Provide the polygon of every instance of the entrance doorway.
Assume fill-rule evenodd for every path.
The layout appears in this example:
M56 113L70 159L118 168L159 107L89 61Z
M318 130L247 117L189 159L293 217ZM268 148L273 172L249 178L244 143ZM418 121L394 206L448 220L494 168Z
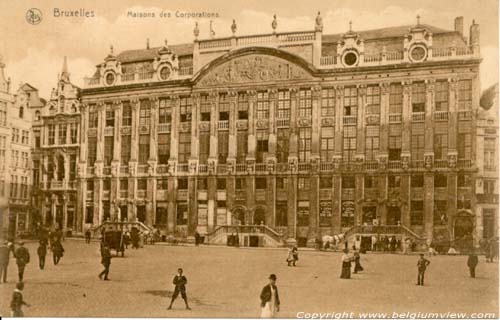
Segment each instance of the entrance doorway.
M362 236L361 239L360 248L360 252L364 253L367 251L371 251L372 247L372 237L370 236Z
M259 237L257 236L249 236L249 246L252 247L258 247L259 245Z
M253 222L254 225L258 225L265 224L265 211L263 208L259 207L255 210Z
M401 220L401 211L400 207L393 206L389 206L388 208L387 206L387 215L386 224L389 225L397 225Z
M454 242L455 248L460 252L467 252L473 248L473 232L474 226L472 217L468 216L458 216L455 221L454 228Z
M232 217L232 224L235 225L246 225L245 212L246 211L242 208L237 208L233 210Z
M376 219L376 206L365 206L364 208L363 206L362 224L366 224L370 225L373 224L373 220Z

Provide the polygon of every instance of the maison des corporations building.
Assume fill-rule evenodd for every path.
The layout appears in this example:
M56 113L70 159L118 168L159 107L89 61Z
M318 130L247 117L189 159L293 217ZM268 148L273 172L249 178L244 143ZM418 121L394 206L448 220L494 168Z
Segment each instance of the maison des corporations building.
M341 34L323 34L323 20L318 14L313 31L278 33L276 18L272 23L272 33L252 36L237 36L235 22L231 27L233 37L198 39L199 29L196 25L192 43L139 49L114 53L112 49L91 78L86 79L81 94L81 145L78 166L80 196L73 227L78 233L107 221L140 221L146 226L158 228L163 234L190 240L196 230L214 241L236 231L252 233L251 229L227 227L233 225L262 225L264 246L296 241L301 245L313 244L320 235L362 232L359 226L395 226L386 233L399 233L428 241L438 239L483 238L476 228L474 185L476 169L475 128L480 95L479 70L479 25L472 23L468 40L463 34L463 18L457 18L452 31L421 24L364 31L349 30Z

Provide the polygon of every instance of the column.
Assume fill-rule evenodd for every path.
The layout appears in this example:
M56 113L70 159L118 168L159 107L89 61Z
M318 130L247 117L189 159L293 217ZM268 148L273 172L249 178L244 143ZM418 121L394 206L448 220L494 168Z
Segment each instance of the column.
M138 158L139 133L139 100L137 99L130 100L132 112L132 116L131 139L131 151L130 162L129 166L134 167L133 171L135 174L135 165L137 164Z
M194 236L197 226L198 219L197 216L197 206L196 183L196 176L190 175L188 178L188 236L188 242L193 243L195 239Z
M358 95L357 118L357 122L356 152L356 161L364 161L365 157L365 118L366 96L366 85L358 85Z
M362 225L363 203L359 201L363 199L364 199L364 175L362 174L356 174L355 177L355 210L354 225Z
M434 174L426 172L424 175L424 219L425 233L428 241L432 241L433 237L433 224L434 202Z
M454 78L448 79L449 99L448 125L448 158L450 168L451 166L451 162L455 162L456 166L457 154L457 127L458 95L458 79Z
M149 152L150 150L149 159L150 167L151 165L155 166L157 159L157 149L158 145L157 140L158 136L157 129L159 121L159 98L156 96L150 99L151 106L150 125L150 145Z
M426 97L425 120L425 134L424 141L425 139L424 153L425 165L427 169L431 169L433 167L434 159L434 154L433 143L434 138L433 115L435 107L434 97L435 89L435 82L432 78L432 80L426 80Z
M410 227L411 218L410 217L410 205L411 201L410 196L410 174L406 173L402 173L404 174L401 174L401 185L400 198L402 199L403 203L402 207L401 208L401 224L407 227Z
M343 134L343 100L344 87L342 86L335 87L336 92L335 99L336 99L335 104L335 133L334 140L335 138L334 145L334 162L337 164L336 169L337 170L341 169L338 166L342 160L342 150L343 140L342 142ZM340 215L339 218L339 224L338 226L340 231ZM340 192L339 194L339 200L340 198Z
M62 206L63 214L63 219L61 229L63 232L63 236L66 236L67 228L67 223L68 215L67 210L68 198L68 194L64 193L62 198L63 200L63 208Z
M179 126L179 122L180 118L179 114L180 104L180 96L172 96L171 99L173 100L172 105L171 121L170 144L170 153L169 166L175 166L178 158L178 148ZM170 215L170 210L169 213Z
M177 194L176 189L176 177L169 176L168 179L168 197L167 195L168 202L168 206L167 210L168 214L167 219L167 232L172 235L175 233L176 219L176 198Z
M316 239L318 231L319 202L319 177L316 171L310 178L310 193L309 200L310 208L308 238L307 242L307 246L314 248L316 244Z
M96 164L100 164L102 166L104 158L104 138L105 116L105 106L102 102L98 104L98 116L97 141L97 142Z
M267 206L266 215L266 225L272 228L276 227L275 226L275 206L276 208L275 201L276 197L275 190L275 181L276 179L274 175L269 175L266 179L267 192L266 199L266 208Z
M86 163L87 161L88 139L88 137L86 133L88 132L88 115L89 109L87 105L82 103L81 108L81 113L80 126L81 130L84 134L80 135L80 131L78 137L80 137L80 149L79 147L80 155L80 163ZM85 168L82 170L80 170L82 174L86 174L85 172Z
M333 175L333 199L332 222L332 234L334 235L342 233L341 222L341 175L337 173Z
M454 234L453 233L453 222L454 222L457 210L457 173L456 171L450 171L447 178L448 180L448 197L447 206L448 230L450 235Z
M387 191L388 186L387 175L385 171L384 173L383 173L377 177L378 181L378 195L379 199L386 199L388 198ZM387 224L387 208L386 204L381 204L377 206L377 217L379 218L379 222L382 226Z
M218 92L210 92L209 98L211 103L210 122L210 151L209 157L213 162L217 163L218 155L218 97Z
M208 201L207 206L207 233L210 233L214 231L214 229L216 217L215 211L216 205L215 201L216 197L216 180L215 176L211 175L207 178L207 197Z
M273 161L273 163L276 163L276 152L277 144L276 125L275 121L276 115L278 94L278 90L276 88L268 89L269 97L269 110L268 131L269 133L267 162L269 161Z
M247 161L255 161L256 153L256 137L255 133L256 103L257 98L256 91L247 91L248 97L248 144Z
M287 203L288 207L287 213L288 229L288 238L286 241L287 245L295 245L297 242L297 224L296 220L297 202L297 175L288 175L288 199Z
M320 115L321 111L321 86L313 86L312 89L312 117L311 121L312 125L311 142L311 159L319 161L320 157L320 135L321 119Z
M195 160L199 160L199 128L198 123L199 125L200 109L200 94L192 94L193 107L192 107L191 130L191 149L190 151L191 155L190 159Z
M229 142L228 157L227 162L230 163L230 162L235 163L236 159L237 151L237 129L236 125L238 118L237 102L238 98L238 91L229 91L228 96L229 94L229 108L230 112L229 119Z
M402 82L403 88L403 99L402 122L403 126L402 135L402 154L403 162L405 157L407 157L407 161L409 161L410 155L411 146L410 142L411 126L411 82Z
M380 84L381 89L380 104L380 126L379 147L380 145L379 152L379 158L385 158L385 161L387 161L388 153L388 145L389 125L388 121L389 111L390 87L390 83L386 82Z

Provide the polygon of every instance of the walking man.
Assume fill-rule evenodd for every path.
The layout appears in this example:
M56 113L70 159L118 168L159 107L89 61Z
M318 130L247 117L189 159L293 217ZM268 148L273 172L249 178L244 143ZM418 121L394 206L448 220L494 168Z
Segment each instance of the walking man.
M277 278L275 274L271 274L269 277L269 284L263 287L260 295L261 303L261 318L274 318L279 311L280 301L278 291L276 284L276 280Z
M62 257L63 257L64 251L64 249L60 240L58 240L54 242L52 246L53 257L53 261L54 265L57 265Z
M16 284L16 289L14 290L10 306L11 308L11 317L23 317L24 315L22 311L22 305L27 305L25 306L29 307L29 303L28 305L23 299L22 290L24 289L24 285L21 281Z
M418 271L418 276L417 285L424 286L424 275L427 267L430 263L430 261L424 258L424 254L420 254L420 258L417 263Z
M39 267L42 271L44 269L46 256L47 252L47 248L46 244L42 241L40 241L39 246L37 250L37 252L39 259Z
M85 233L85 239L87 244L89 244L91 239L91 233L90 229L87 229Z
M24 247L24 243L25 242L21 241L19 242L19 246L16 250L15 253L16 263L18 267L18 270L19 282L23 281L24 272L26 264L30 263L30 255L28 249Z
M6 283L7 281L7 274L10 255L10 249L8 246L8 241L5 241L0 247L0 275L3 282Z
M99 277L102 281L102 277L104 276L104 280L109 280L108 275L111 262L111 253L109 248L107 244L105 243L101 251L101 258L102 256L101 262L105 269L99 274Z
M187 278L183 275L183 270L184 269L180 268L178 269L178 273L173 279L173 283L175 286L174 292L169 306L168 309L169 311L172 307L173 303L180 293L185 303L186 307L186 309L191 310L191 309L188 304L187 296L186 291Z
M468 259L467 264L469 268L471 278L475 278L475 269L478 263L478 258L474 251L469 255Z

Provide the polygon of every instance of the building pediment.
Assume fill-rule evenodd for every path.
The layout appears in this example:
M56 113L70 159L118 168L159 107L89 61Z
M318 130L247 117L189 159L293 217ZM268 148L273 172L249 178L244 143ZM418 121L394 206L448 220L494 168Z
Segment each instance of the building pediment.
M232 51L214 60L199 71L193 78L196 86L212 86L251 83L262 84L262 83L278 81L308 80L313 78L314 67L300 57L281 50L270 48L246 48L244 49Z

